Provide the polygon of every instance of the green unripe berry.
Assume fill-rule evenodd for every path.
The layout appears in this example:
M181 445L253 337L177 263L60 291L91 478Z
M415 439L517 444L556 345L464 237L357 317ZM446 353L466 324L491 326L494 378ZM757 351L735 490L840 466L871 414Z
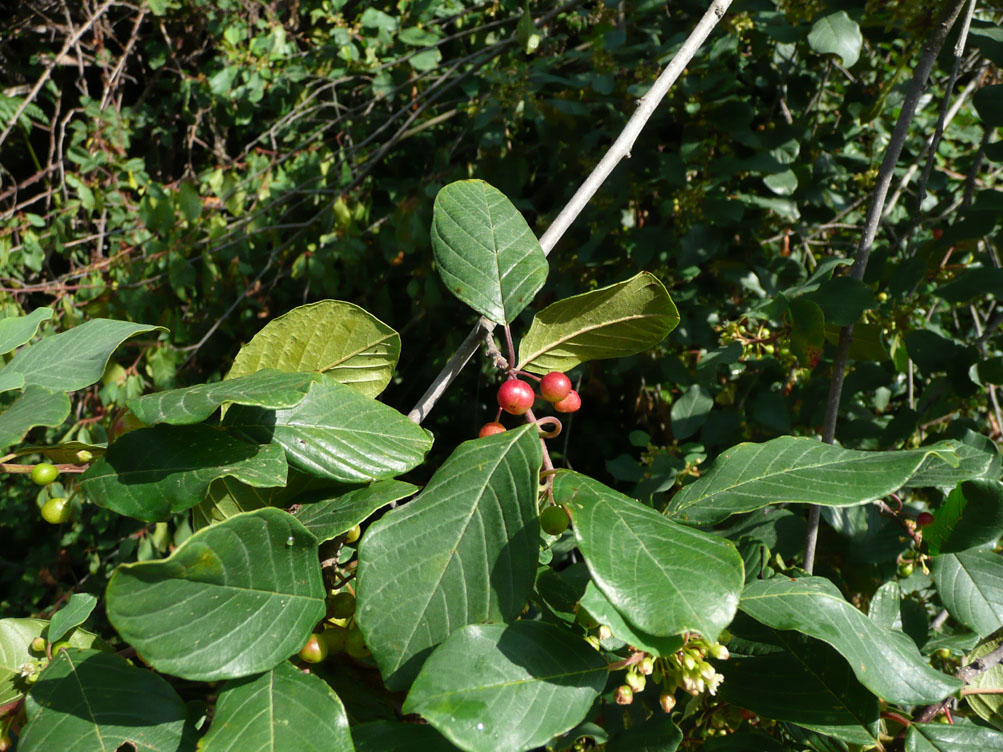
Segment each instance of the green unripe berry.
M329 618L346 619L354 615L356 608L356 597L350 593L346 591L340 592L329 598L327 602L327 612Z
M353 543L358 540L361 536L361 529L360 525L356 525L345 533L345 543Z
M944 647L946 648L941 648L936 651L936 655L940 658L945 660L951 658L951 649Z
M43 462L36 465L32 468L31 475L32 481L38 485L43 486L50 484L58 478L59 474L59 470L52 463Z
M643 691L646 685L646 677L643 675L634 671L629 671L626 675L625 682L631 689L635 693Z
M900 564L898 568L898 574L902 577L909 577L914 571L914 566L912 562L907 561Z
M322 639L320 634L313 633L299 653L300 660L310 663L318 663L322 661L327 657L328 651L328 646L326 640Z
M47 501L42 508L41 513L44 520L54 525L63 524L69 520L72 514L72 508L67 499L63 497L55 497Z
M345 652L353 658L361 659L370 656L370 651L366 646L361 631L356 628L349 631L345 643Z
M541 527L547 534L556 536L561 534L568 528L569 522L569 518L563 506L549 506L543 510L540 516L540 521Z
M46 640L41 637L35 637L30 644L30 651L36 653L44 653L46 646Z
M346 646L347 637L350 631L345 628L338 626L333 626L324 630L321 634L322 639L326 643L329 654L336 654L344 651Z

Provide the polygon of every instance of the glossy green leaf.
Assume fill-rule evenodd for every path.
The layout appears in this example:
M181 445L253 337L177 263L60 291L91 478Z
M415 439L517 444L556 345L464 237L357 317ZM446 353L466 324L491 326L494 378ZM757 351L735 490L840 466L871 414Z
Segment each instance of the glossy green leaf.
M565 371L590 360L623 357L645 351L662 341L680 321L679 314L663 284L651 274L643 272L628 280L555 302L535 315L529 330L519 344L519 369L541 374L553 371Z
M93 594L79 593L74 593L65 605L52 615L47 636L48 641L54 643L60 640L71 630L81 625L89 616L97 604L97 599Z
M985 693L970 694L965 696L965 700L975 713L998 729L1003 729L1003 665L997 663L968 681L970 689L985 690ZM981 641L964 659L963 663L967 665L980 659L997 649L1003 642L1003 635L997 633Z
M972 725L948 725L937 723L913 724L908 729L905 745L905 752L986 752L1003 749L1003 734L995 730Z
M294 407L304 398L310 387L320 377L310 373L288 373L272 369L264 369L240 377L230 378L225 381L199 385L157 393L130 400L127 405L140 421L148 425L163 423L178 425L198 423L208 419L224 402L273 409Z
M207 426L181 426L159 425L130 432L120 438L81 477L81 488L93 502L115 512L146 521L165 520L173 513L185 510L202 501L212 480L226 476L232 476L254 487L272 487L285 485L287 469L284 451L276 445L258 445L243 441L222 430Z
M789 503L809 503L830 506L854 505L881 498L907 484L910 478L928 456L937 456L943 462L959 464L955 442L946 442L913 450L874 452L851 450L825 444L815 439L783 436L761 444L743 443L726 450L716 460L709 472L676 493L668 505L667 514L671 517L702 523L716 523L735 513L752 511L772 504Z
M980 636L987 636L1003 626L1003 557L990 550L975 549L954 554L947 554L935 557L932 563L932 571L938 594L947 610L953 617L973 630Z
M960 552L987 543L998 540L1003 533L1003 483L996 480L979 479L961 483L950 493L944 503L935 511L933 524L923 529L923 537L932 555Z
M25 383L61 391L73 391L91 385L101 378L111 354L127 339L141 333L164 329L160 327L108 319L92 319L76 327L47 338L17 352L4 371L24 374Z
M999 479L1003 463L999 451L994 442L986 437L968 430L959 441L954 441L950 444L959 461L945 462L943 457L938 453L926 458L915 473L910 477L908 485L917 488L930 487L953 488L957 483L971 479L987 478ZM937 446L947 446L947 442L940 442Z
M51 319L54 312L51 308L41 307L24 316L8 316L0 319L0 355L3 355L30 341L35 335L42 322Z
M808 37L809 46L816 52L822 54L834 54L840 58L843 66L847 68L852 67L858 60L863 43L863 39L859 25L848 16L846 12L842 10L823 17L814 23Z
M781 576L766 580L753 581L745 588L739 609L761 623L778 630L795 630L829 644L845 658L859 682L885 701L909 704L930 703L938 701L962 686L960 681L936 671L923 659L915 645L905 634L881 627L847 602L829 580L819 577L792 578Z
M41 653L32 653L29 649L30 644L35 637L47 638L49 622L41 619L25 618L0 618L0 705L6 704L23 696L30 687L21 676L21 666L40 657ZM68 641L73 648L90 648L95 644L96 636L80 628L70 634Z
M621 494L586 476L571 472L561 472L555 477L554 498L571 510L575 538L595 584L631 625L652 636L667 637L691 631L697 632L713 642L734 616L744 581L743 561L731 541L677 524L637 501Z
M621 614L590 579L580 601L581 607L600 624L607 626L615 637L639 649L656 656L666 656L671 655L680 649L684 643L682 636L660 637L645 634L625 621Z
M416 486L398 480L382 480L361 488L357 488L315 501L302 504L294 514L321 543L344 533L365 520L376 511L386 505L412 495L420 489Z
M355 304L334 300L325 300L298 307L272 320L239 351L227 376L227 380L265 369L275 369L287 372L318 372L326 374L367 396L374 397L383 391L391 379L400 354L401 342L396 331Z
M242 677L270 669L299 650L325 613L324 590L318 561L316 540L295 518L281 510L268 508L242 514L194 533L166 559L120 566L111 578L106 593L108 618L116 629L156 670L188 679L205 681Z
M313 384L305 398L294 408L278 410L236 406L228 410L224 423L229 428L257 442L277 444L285 450L290 465L313 476L343 483L366 483L406 472L421 464L433 441L427 432L392 408L333 380L325 378Z
M518 210L500 191L482 180L464 180L451 183L440 190L435 199L431 232L432 245L439 274L449 291L480 314L499 324L510 323L531 301L546 281L548 264L539 242Z
M354 748L348 728L348 719L341 701L329 685L319 678L301 671L285 661L264 674L228 682L220 692L208 733L199 742L199 752L353 752Z
M541 746L558 734L568 731L582 720L605 685L607 674L606 662L587 643L568 632L546 623L521 621L510 624L469 625L452 634L428 659L414 682L403 708L404 713L419 713L452 742L467 752L521 751Z
M163 678L150 671L134 667L117 655L90 650L69 649L59 651L31 689L26 705L28 721L18 742L19 752L77 752L110 751L129 744L144 752L194 752L197 736L184 702Z
M425 489L411 502L387 514L369 528L359 548L357 620L388 687L396 691L408 685L431 650L465 624L512 619L520 613L533 587L538 552L539 522L537 512L538 476L543 458L535 425L527 426L461 444L431 477Z
M383 720L352 726L352 734L356 752L421 752L455 752L458 748L450 742L431 726L417 723L403 723Z
M719 667L726 677L719 690L720 699L748 710L766 718L787 721L854 744L877 745L880 716L879 700L859 683L844 659L831 647L822 642L805 638L795 632L769 630L771 640L781 651L763 655L735 656Z
M29 385L0 415L0 449L21 441L27 431L37 426L56 426L62 424L70 413L70 400L64 392L52 391L39 386Z

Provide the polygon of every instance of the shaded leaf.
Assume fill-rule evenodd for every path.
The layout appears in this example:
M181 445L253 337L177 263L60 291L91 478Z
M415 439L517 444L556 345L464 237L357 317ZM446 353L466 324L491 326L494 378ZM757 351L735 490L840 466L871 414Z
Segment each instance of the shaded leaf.
M0 319L0 355L5 354L30 341L34 336L42 322L51 319L54 312L51 308L41 307L24 316L8 316Z
M864 311L874 307L876 303L873 293L867 284L850 276L840 276L822 282L817 290L806 295L809 300L817 304L823 312L825 323L840 327L856 324Z
M97 599L93 594L75 593L70 598L67 603L52 616L48 630L47 639L50 643L55 643L64 637L68 632L84 623L97 604Z
M272 443L284 448L290 465L310 475L343 483L363 483L404 473L420 464L432 443L430 434L392 408L333 380L325 378L313 384L305 398L293 408L278 410L236 406L228 410L224 423L226 427L262 444Z
M229 475L255 487L272 487L285 485L287 469L285 455L279 446L249 444L219 429L200 425L179 427L163 424L151 428L141 429L123 435L80 477L81 488L94 503L118 513L146 521L166 520L172 513L186 510L202 500L213 480Z
M1003 83L980 87L973 96L973 104L979 116L986 125L994 127L1003 127Z
M386 752L391 749L395 752L453 752L458 748L450 742L431 726L414 723L404 723L393 721L376 721L351 727L356 752Z
M269 671L258 676L228 682L219 694L209 731L199 742L199 752L242 752L249 749L258 752L350 752L354 750L344 707L335 692L320 678L303 672L284 661Z
M998 539L1003 533L1003 483L995 480L980 479L960 483L949 495L940 508L935 511L933 523L923 529L923 539L927 544L932 555L960 552Z
M714 404L713 399L705 386L694 384L687 388L681 396L673 402L671 410L671 425L674 438L681 440L689 437L696 433L704 424Z
M668 637L690 631L698 632L708 640L715 641L734 616L744 581L743 562L730 541L674 523L650 508L578 473L562 472L555 477L554 498L570 509L576 541L585 559L595 584L630 624L648 634L658 637Z
M140 333L160 330L164 327L98 318L88 321L74 328L46 338L18 352L6 367L4 372L24 374L25 384L32 384L53 390L72 391L86 387L100 379L111 355L125 340Z
M608 671L604 660L588 644L564 630L545 623L520 621L510 624L469 625L455 632L429 657L415 681L402 710L406 713L419 713L452 742L468 752L487 752L528 750L544 744L554 736L569 730L582 720L605 685Z
M307 373L287 373L271 369L265 369L247 375L209 384L202 384L153 394L129 400L128 407L143 423L151 426L158 423L177 425L199 423L210 417L223 403L230 403L275 409L293 407L301 401L318 376Z
M746 588L738 608L761 623L778 630L795 630L831 645L846 659L859 682L885 701L912 704L937 702L961 686L960 681L934 670L922 657L912 641L904 634L881 627L846 601L830 581L819 577L805 577L797 579L781 576L752 582Z
M195 749L197 737L183 701L165 680L151 671L136 668L117 655L73 648L59 651L31 689L26 705L28 721L18 742L20 752L46 752L57 749L69 752L91 752L95 750L116 750L120 745L131 744L145 752L185 752Z
M54 392L38 386L30 385L0 414L0 449L19 442L30 429L37 426L56 426L62 424L70 413L70 400L64 392Z
M400 354L401 342L396 331L355 304L334 300L325 300L298 307L272 320L240 350L226 379L231 379L265 369L275 369L286 372L311 371L325 373L369 397L374 397L383 391L391 379Z
M679 650L685 642L681 636L663 637L647 635L628 624L620 613L590 579L580 601L581 607L587 611L589 615L601 624L607 626L615 637L639 649L656 656L669 656Z
M803 367L814 368L821 356L825 345L825 316L818 304L804 297L797 297L790 301L789 308L792 326L790 335L791 349Z
M971 628L980 636L987 636L1003 626L1003 559L993 551L976 549L934 557L932 571L938 594L947 610L955 619Z
M657 715L614 736L606 746L606 752L676 752L683 738L682 732L668 716L662 715Z
M327 498L303 504L294 514L300 521L321 543L344 533L365 520L376 511L386 505L412 495L420 489L416 486L398 480L383 480L364 487L341 492Z
M651 274L643 272L628 280L555 302L535 315L529 330L519 344L519 369L541 374L553 371L565 371L590 360L623 357L645 351L662 341L680 321L679 314L663 284Z
M905 486L926 457L934 456L947 463L959 464L957 442L949 441L913 450L878 452L848 450L809 438L783 436L761 444L744 443L728 449L717 458L709 472L676 493L665 512L671 517L706 523L715 523L737 513L752 511L772 504L789 503L809 503L830 506L854 505L880 498Z
M431 232L432 246L440 276L451 293L482 315L499 324L510 323L531 301L546 281L548 264L539 242L518 210L500 191L482 180L464 180L451 183L440 190L435 199Z
M325 615L325 593L318 562L316 539L297 521L285 511L269 508L239 515L195 533L166 559L122 565L113 574L106 591L108 618L117 631L158 671L189 679L205 681L241 677L267 670L297 652L305 643L313 628Z
M535 424L461 444L433 475L425 489L413 501L385 515L367 530L359 548L357 620L389 689L405 689L432 648L465 624L512 619L520 613L533 587L538 549L539 524L537 512L538 476L543 456Z
M822 54L834 54L841 58L842 65L848 68L853 66L858 60L862 46L863 40L859 25L849 17L845 11L839 11L823 17L814 23L808 37L809 46L816 52Z

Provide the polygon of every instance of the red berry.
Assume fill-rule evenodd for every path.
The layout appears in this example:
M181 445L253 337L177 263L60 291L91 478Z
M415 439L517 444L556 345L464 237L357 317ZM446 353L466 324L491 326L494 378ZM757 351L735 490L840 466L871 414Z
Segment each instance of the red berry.
M503 432L507 430L505 426L499 422L492 421L482 426L479 432L479 437L484 437L494 435Z
M554 371L549 373L543 377L540 383L540 395L546 400L552 402L557 402L564 399L571 391L572 385L570 379L563 373Z
M917 516L916 521L917 526L921 528L928 526L934 522L934 517L931 513L927 512L922 512Z
M577 391L571 390L562 400L555 402L553 406L556 411L564 413L572 413L578 411L581 406L581 399Z
M509 379L500 386L497 395L498 404L505 411L514 415L521 415L527 412L532 406L535 399L535 393L530 385L517 379Z
M322 661L327 657L328 651L328 646L326 641L318 634L314 633L310 637L307 642L301 650L299 656L303 661L311 663L318 663Z

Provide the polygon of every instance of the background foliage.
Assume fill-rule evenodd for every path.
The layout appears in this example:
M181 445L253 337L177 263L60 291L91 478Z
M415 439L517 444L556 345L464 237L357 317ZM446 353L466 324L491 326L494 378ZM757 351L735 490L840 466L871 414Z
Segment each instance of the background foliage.
M430 0L373 3L317 0L269 4L239 0L150 0L139 5L32 0L17 4L0 43L2 154L0 162L0 299L8 316L51 305L57 314L41 325L43 337L100 316L162 326L125 342L99 384L74 394L70 424L30 434L34 441L106 441L128 399L149 391L219 379L238 351L267 321L301 304L333 298L361 305L402 334L401 360L382 400L406 413L466 333L472 314L447 294L434 270L429 232L434 195L448 182L473 177L488 181L513 201L539 236L592 167L706 7L704 2L476 3ZM868 197L923 41L937 13L934 2L780 2L736 2L642 133L633 150L556 248L543 304L649 271L669 288L683 320L667 340L649 353L574 370L586 407L571 423L554 459L660 509L671 491L735 443L820 433L838 326L855 323L856 338L836 436L844 447L871 450L917 448L946 438L1001 437L1003 278L999 258L1002 101L997 82L1003 55L999 8L980 3L958 64L950 112L923 195L916 190L952 71L956 27L945 45L905 145L866 278L859 284L837 272L857 244ZM192 533L187 515L144 526L91 505L55 535L31 506L59 492L11 474L0 497L0 613L47 616L73 592L101 594L115 564L159 558ZM892 617L927 653L948 645L954 662L973 636L931 587L945 572L899 574L911 542L897 521L870 506L825 511L816 573L831 579L853 604L872 610L892 585L901 596L901 613ZM404 477L423 486L446 452L494 414L488 363L465 372L424 424L437 436L431 462ZM745 542L746 570L783 569L802 555L804 518L794 515L763 537L749 524L728 534ZM794 726L762 724L785 743L824 749ZM981 636L1003 625L999 603L968 620ZM904 500L915 511L941 505L940 492L923 490ZM684 718L686 738L713 728L710 714ZM100 608L89 623L101 635L113 635ZM347 708L352 721L380 717L361 705ZM945 606L953 618L929 627Z

